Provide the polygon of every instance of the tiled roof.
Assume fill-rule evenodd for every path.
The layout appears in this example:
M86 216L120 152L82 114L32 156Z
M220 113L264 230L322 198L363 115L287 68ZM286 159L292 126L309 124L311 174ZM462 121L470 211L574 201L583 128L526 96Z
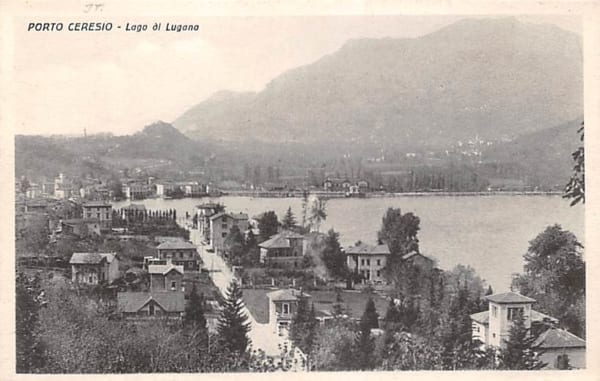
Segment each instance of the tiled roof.
M111 207L111 204L103 201L88 201L90 202L85 202L83 205L83 207Z
M180 273L180 274L184 274L184 267L182 266L178 266L170 264L166 264L168 265L148 265L148 273L153 274L161 274L165 275L169 272L173 270L174 270Z
M244 213L230 213L222 212L214 215L210 217L210 220L214 220L223 217L231 218L237 220L248 220L248 215Z
M191 243L181 240L182 241L176 240L167 240L159 245L158 247L156 248L160 250L165 249L197 249L196 246Z
M420 253L413 251L411 252L406 254L402 256L403 261L404 260L407 260L419 256L417 257L421 257L425 259L433 262L434 261L430 258Z
M585 348L586 344L584 340L569 332L563 329L555 328L550 328L539 336L538 337L533 344L533 346L541 349L558 348L574 348L576 347Z
M106 257L100 253L73 253L73 254L69 262L71 264L99 264Z
M140 310L148 303L153 300L164 310L168 312L183 312L185 307L184 292L171 292L157 292L153 293L143 292L122 292L117 294L118 310L121 312L134 313Z
M300 295L306 297L310 297L310 295L295 289L283 289L268 293L267 295L271 300L276 301L292 301L297 300Z
M542 322L547 321L551 322L558 323L558 319L534 310L532 308L531 313L531 318L532 322Z
M495 303L534 303L535 299L530 298L520 294L513 292L508 292L486 296L485 298Z
M114 253L100 253L100 255L106 259L108 263L112 263L115 258L117 258L117 255Z
M305 237L295 232L289 231L284 231L273 236L272 235L270 239L259 244L259 247L267 249L286 248L291 248L290 244L289 239L302 239Z
M477 313L472 314L470 315L471 319L477 322L482 324L487 325L489 321L489 309L488 311L484 311Z
M374 255L389 255L390 253L388 246L384 244L380 245L371 245L364 243L360 243L359 245L353 246L346 249L346 254Z

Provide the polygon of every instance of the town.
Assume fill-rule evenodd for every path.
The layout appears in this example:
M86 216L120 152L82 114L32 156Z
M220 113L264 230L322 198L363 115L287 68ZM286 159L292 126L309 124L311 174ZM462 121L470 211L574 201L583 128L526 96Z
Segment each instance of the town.
M302 214L296 216L290 207L284 216L269 210L251 216L218 202L219 191L198 182L171 182L149 177L144 182L131 180L86 181L60 174L50 181L21 179L15 183L17 288L17 365L22 371L52 373L185 371L194 372L277 370L313 371L332 370L510 369L572 369L585 367L585 267L574 236L557 225L550 226L533 241L525 260L525 272L514 277L511 291L496 293L468 265L442 270L435 259L419 249L420 217L389 207L376 237L353 236L354 245L342 247L336 230L320 231L327 216L327 193L347 197L364 197L369 188L368 182L327 178L322 189L302 191ZM186 197L200 200L192 210L153 209L143 204L144 198L168 200ZM567 252L568 271L544 267L545 257L562 255ZM564 279L540 285L536 274L557 271ZM542 241L555 239L563 244L548 250ZM76 342L84 333L90 342ZM80 363L76 356L86 356L86 363Z

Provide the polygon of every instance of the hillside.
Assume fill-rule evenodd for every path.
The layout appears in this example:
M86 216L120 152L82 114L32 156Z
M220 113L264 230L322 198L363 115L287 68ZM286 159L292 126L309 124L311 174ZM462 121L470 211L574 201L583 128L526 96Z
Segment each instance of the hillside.
M363 39L350 41L335 53L324 57L312 64L291 70L274 79L259 93L221 92L193 107L173 122L174 126L192 138L201 139L213 138L228 141L244 141L250 138L269 143L292 142L308 144L327 144L338 153L343 153L352 147L408 149L416 147L444 148L458 141L478 136L487 140L508 139L561 124L582 115L582 58L580 37L553 26L528 24L512 18L487 20L463 20L428 35L413 39Z

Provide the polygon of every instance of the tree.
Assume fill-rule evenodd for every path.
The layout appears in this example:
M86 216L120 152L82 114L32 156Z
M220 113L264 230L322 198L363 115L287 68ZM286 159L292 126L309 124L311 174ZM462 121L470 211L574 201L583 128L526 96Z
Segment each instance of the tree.
M260 251L256 237L252 231L253 230L249 230L246 236L245 244L246 260L245 262L250 265L257 265L260 260Z
M260 218L258 222L259 234L260 241L263 242L269 239L273 235L277 234L279 226L279 222L276 213L273 211L266 211Z
M323 250L321 252L321 257L326 268L330 276L339 279L346 277L349 271L346 266L346 259L339 242L339 234L332 229L330 229L325 237Z
M585 337L585 291L586 277L582 251L583 247L574 234L562 229L560 225L554 225L548 227L531 242L528 251L524 256L525 264L524 268L525 274L518 275L513 281L513 286L526 296L536 299L538 307L541 311L557 318L566 329L579 336Z
M231 228L224 241L225 252L230 263L234 265L240 265L243 259L245 250L244 248L245 242L244 238L237 225L233 225Z
M334 302L332 306L332 310L333 316L337 318L341 317L346 314L344 302L341 291L338 289L336 289L336 299L335 304Z
M381 228L378 234L378 240L380 244L387 244L389 248L393 258L401 256L413 250L418 252L418 242L417 234L419 230L420 219L412 213L402 214L400 208L389 208L383 218Z
M303 190L302 195L302 228L307 231L308 213L308 199L309 193L305 190Z
M38 334L40 302L40 280L38 275L31 279L23 274L18 274L16 278L16 343L16 369L17 373L32 373L40 370L44 366L43 347Z
M354 369L365 370L370 370L374 368L376 364L375 351L375 344L374 339L371 334L372 317L365 311L360 322L358 335L355 341L354 350L355 356ZM369 304L368 303L367 308L368 310Z
M184 322L189 325L196 329L207 332L207 322L204 313L204 298L202 294L198 294L196 285L194 282L189 297L188 302L185 309Z
M306 355L310 355L314 346L316 331L318 326L318 322L315 315L314 304L309 309L308 304L308 297L301 295L298 300L298 305L296 313L293 317L290 330L290 338L294 344L303 351Z
M295 227L296 225L296 220L291 208L292 207L288 207L288 209L282 221L282 227L285 229L291 229Z
M315 228L316 231L319 232L321 223L327 218L326 205L326 200L317 198L315 198L312 205L310 210L310 214L309 218L310 226Z
M219 317L217 330L219 338L225 347L233 352L244 353L247 349L250 342L248 334L251 328L247 316L244 311L244 306L242 298L242 290L234 279L230 284L227 290L226 296L221 305L221 312Z
M505 342L505 346L501 351L500 357L503 368L514 370L535 370L543 368L546 364L540 361L532 346L536 338L528 334L530 330L526 328L524 318L522 314L516 314L509 330L509 338Z
M324 326L319 328L316 336L316 340L313 358L314 369L318 371L340 371L344 370L355 369L355 358L353 349L356 338L356 334L353 327L346 320L334 320L333 322Z
M366 307L361 319L371 328L379 328L379 315L376 310L375 304L371 295L367 301Z
M441 347L435 342L431 343L421 337L404 332L399 332L391 335L385 344L381 354L382 362L381 366L383 370L441 370Z
M585 167L584 142L584 123L582 120L580 127L577 131L580 135L581 146L577 150L572 153L572 157L575 163L573 169L573 173L568 183L565 187L563 198L572 199L571 206L573 206L580 202L585 203Z

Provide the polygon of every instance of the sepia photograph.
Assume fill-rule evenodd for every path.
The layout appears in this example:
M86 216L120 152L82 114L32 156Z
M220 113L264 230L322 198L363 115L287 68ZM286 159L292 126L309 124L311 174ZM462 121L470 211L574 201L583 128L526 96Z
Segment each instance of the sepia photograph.
M584 126L584 23L581 14L401 14L205 15L193 13L130 16L111 12L112 3L77 3L71 12L14 14L3 30L11 84L8 146L15 152L5 181L14 201L5 203L13 228L14 265L7 269L14 313L10 368L17 374L228 373L233 372L429 371L586 370L594 361L587 352L586 287L586 218Z

